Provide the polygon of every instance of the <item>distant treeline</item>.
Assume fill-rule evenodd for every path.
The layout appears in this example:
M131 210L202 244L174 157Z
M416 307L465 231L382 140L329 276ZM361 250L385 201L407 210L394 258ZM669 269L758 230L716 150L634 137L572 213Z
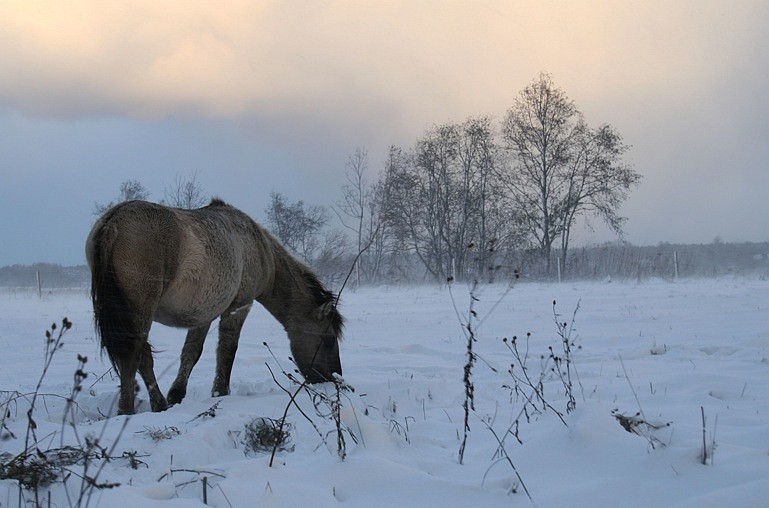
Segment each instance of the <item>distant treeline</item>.
M557 266L549 271L536 249L510 251L498 254L494 259L494 265L485 270L483 278L487 280L509 280L514 277L520 280L541 281L557 281L560 272L561 280L599 280L612 279L641 281L655 278L670 280L677 278L711 278L729 276L769 277L769 242L755 243L730 243L717 242L709 244L678 244L662 243L656 246L639 246L615 243L570 249L567 266ZM415 259L408 260L401 258L394 264L397 269L384 270L390 274L390 282L410 282L418 280L431 280ZM463 280L476 277L475 274L454 273L454 279ZM557 262L560 258L558 250L554 249L553 254ZM390 260L386 259L384 264L390 264Z
M749 276L769 277L769 242L753 243L729 243L718 242L709 244L677 244L663 243L656 246L608 245L586 248L577 248L572 250L566 272L569 279L602 279L607 277L641 280L651 278L696 277Z
M86 265L72 266L62 266L57 264L43 263L36 263L31 265L15 265L0 267L0 287L8 287L37 288L38 272L42 288L76 288L87 287L90 283L90 273Z
M636 246L628 244L610 244L572 249L568 264L562 271L562 280L600 280L608 278L640 281L652 278L671 279L677 276L683 278L707 278L727 276L744 276L769 277L769 242L724 243L717 242L709 244L677 244L663 243L656 246ZM42 289L63 288L87 288L90 283L90 273L86 265L72 266L44 263L0 267L0 287L36 288L39 272ZM521 251L514 255L508 255L488 278L503 281L517 275L524 280L554 280L554 276L548 276L546 268L534 252ZM384 272L390 277L376 282L383 284L413 283L421 280L431 284L434 280L424 270L417 259L400 256L397 260L386 260L392 267ZM332 285L338 285L345 273L349 272L351 260L339 261L339 266L319 266L314 268ZM457 273L457 279L467 278Z

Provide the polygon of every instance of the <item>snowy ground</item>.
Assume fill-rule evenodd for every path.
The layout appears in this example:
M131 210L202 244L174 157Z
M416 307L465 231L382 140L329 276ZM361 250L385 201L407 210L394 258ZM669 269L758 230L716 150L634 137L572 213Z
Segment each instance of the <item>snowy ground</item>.
M473 371L475 401L463 464L457 461L463 426L463 367L466 361L466 339L450 294L463 321L467 319L470 302L468 288L368 288L343 294L341 310L348 321L341 354L346 380L356 391L342 398L347 458L339 459L333 421L318 415L306 393L296 399L315 427L292 405L288 414L294 451L281 451L269 468L270 453L245 453L245 425L257 417L280 418L290 399L269 376L268 363L284 386L289 386L279 367L288 368L288 342L280 326L260 307L255 307L245 326L233 373L233 395L219 399L209 396L214 368L215 326L192 378L186 400L162 414L150 413L142 390L138 415L129 418L113 416L117 382L108 373L106 357L101 360L92 328L90 304L84 291L38 295L13 291L0 295L0 335L4 349L0 378L0 402L7 411L0 449L5 459L24 448L28 402L42 371L46 327L66 316L74 323L43 381L33 417L42 450L81 444L91 435L114 457L98 474L97 482L121 483L120 487L95 491L89 506L203 506L203 476L209 506L505 506L514 505L564 506L765 506L769 497L769 281L739 279L632 283L518 284L497 304L506 288L489 285L478 290L475 351L480 355ZM525 406L526 386L516 397L508 370L514 357L501 339L517 335L522 348L529 331L528 375L537 379L551 347L563 355L553 316L553 299L562 321L570 322L577 303L573 355L575 410L567 414L564 384L549 370L544 379L545 400L564 415L566 427L553 411L536 412L530 407L517 428L522 444L508 433L504 446L532 498L530 502L508 461L499 459L497 442L488 425L502 438ZM151 336L162 390L167 390L175 374L184 332L155 324ZM41 498L55 506L75 505L83 466L73 464L68 481L40 491ZM62 426L62 417L77 365L77 354L87 355L85 390L77 396L75 414ZM10 480L0 481L0 506L26 506L34 495ZM612 413L631 417L640 411L642 419L660 429L639 428L646 436L626 432ZM703 409L707 447L715 452L703 466ZM93 474L101 461L91 463L87 474ZM213 416L204 414L218 402ZM321 387L333 396L333 386Z

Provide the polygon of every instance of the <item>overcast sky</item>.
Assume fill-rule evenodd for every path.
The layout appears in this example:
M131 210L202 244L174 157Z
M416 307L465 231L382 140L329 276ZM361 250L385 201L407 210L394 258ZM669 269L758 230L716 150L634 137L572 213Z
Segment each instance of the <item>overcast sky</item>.
M591 125L612 123L632 147L626 157L645 178L620 211L628 218L626 240L639 245L663 242L769 241L769 3L765 1L474 1L245 1L209 2L167 1L4 1L0 5L0 265L42 261L69 264L84 263L83 245L93 220L93 203L114 200L121 182L137 178L151 191L151 199L162 199L164 187L196 171L203 187L261 220L271 191L314 204L330 205L339 198L347 157L358 147L368 148L371 177L381 169L388 145L410 146L430 126L481 114L501 118L522 89L544 70L573 99ZM613 238L600 228L579 233L578 244L598 243Z

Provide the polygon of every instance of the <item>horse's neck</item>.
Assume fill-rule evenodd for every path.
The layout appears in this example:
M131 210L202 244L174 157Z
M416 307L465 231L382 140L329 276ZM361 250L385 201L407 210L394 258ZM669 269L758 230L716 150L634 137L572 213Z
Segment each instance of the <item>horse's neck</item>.
M291 326L292 320L297 314L297 308L305 304L305 300L310 298L303 284L301 268L292 260L276 254L272 287L260 295L255 299L262 305L287 329Z

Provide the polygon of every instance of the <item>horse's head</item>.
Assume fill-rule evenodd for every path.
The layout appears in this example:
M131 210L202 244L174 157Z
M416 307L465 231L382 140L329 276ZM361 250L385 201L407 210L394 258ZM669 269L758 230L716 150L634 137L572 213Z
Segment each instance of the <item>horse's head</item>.
M298 320L293 330L288 330L292 353L301 373L309 383L332 381L335 374L341 375L342 371L339 353L339 341L342 335L343 319L337 308L337 297L319 284L312 284L313 306L303 320Z

